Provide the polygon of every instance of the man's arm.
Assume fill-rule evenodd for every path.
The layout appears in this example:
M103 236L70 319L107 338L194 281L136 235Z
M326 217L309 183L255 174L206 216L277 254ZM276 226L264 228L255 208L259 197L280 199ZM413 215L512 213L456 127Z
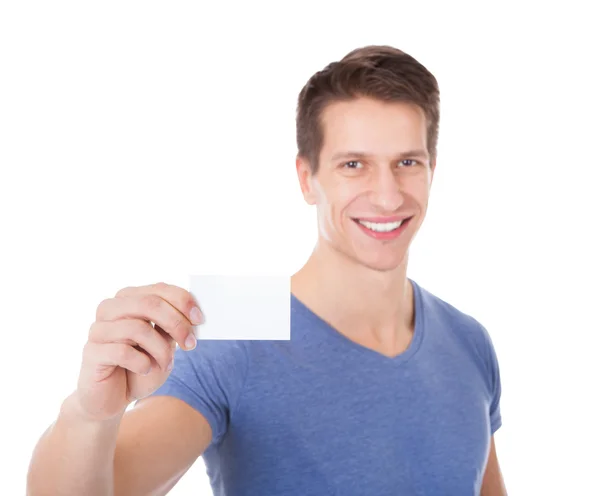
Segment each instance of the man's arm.
M486 468L483 479L481 490L481 496L507 496L507 492L504 483L496 453L494 438L492 435L491 442L490 451Z
M197 411L179 399L166 396L147 397L124 414L120 422L94 423L79 418L75 407L68 397L64 403L57 421L46 431L36 446L29 469L27 480L27 496L67 496L84 494L90 496L154 496L165 495L176 483L208 446L212 438L212 432L208 421Z

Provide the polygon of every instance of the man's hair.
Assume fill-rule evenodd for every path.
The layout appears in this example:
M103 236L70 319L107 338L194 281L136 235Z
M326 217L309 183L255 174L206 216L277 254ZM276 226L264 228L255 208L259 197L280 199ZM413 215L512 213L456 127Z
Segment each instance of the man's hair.
M324 135L322 116L324 109L331 103L351 100L362 97L369 97L385 102L402 102L415 104L423 110L427 121L427 146L431 164L437 155L437 147L439 123L439 88L436 78L420 63L413 57L398 49L387 45L369 45L352 51L339 61L331 63L311 77L299 94L296 112L296 135L298 150L298 157L303 157L309 161L312 173L316 174L319 168L319 156L323 145Z

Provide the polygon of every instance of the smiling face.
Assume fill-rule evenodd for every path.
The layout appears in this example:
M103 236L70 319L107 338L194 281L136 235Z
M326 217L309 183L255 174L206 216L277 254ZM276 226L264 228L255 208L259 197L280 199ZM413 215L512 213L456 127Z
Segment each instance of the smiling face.
M346 102L335 102L326 107L322 115L324 137L317 174L311 176L309 163L301 157L297 161L297 171L304 197L309 204L316 205L319 225L319 243L327 243L336 251L342 253L360 264L379 271L393 270L403 263L410 244L424 220L435 163L430 164L427 148L427 130L424 112L415 104L383 102L368 98L360 98Z

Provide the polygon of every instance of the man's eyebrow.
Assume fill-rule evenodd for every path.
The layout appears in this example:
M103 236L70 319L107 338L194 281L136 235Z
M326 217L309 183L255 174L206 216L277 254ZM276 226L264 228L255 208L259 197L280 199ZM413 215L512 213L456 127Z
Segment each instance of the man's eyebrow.
M345 151L337 153L332 156L332 160L338 160L344 158L372 158L373 156L368 153L357 151ZM411 157L419 157L425 159L429 159L429 153L425 150L419 149L414 150L410 150L405 152L398 153L394 158L401 159Z

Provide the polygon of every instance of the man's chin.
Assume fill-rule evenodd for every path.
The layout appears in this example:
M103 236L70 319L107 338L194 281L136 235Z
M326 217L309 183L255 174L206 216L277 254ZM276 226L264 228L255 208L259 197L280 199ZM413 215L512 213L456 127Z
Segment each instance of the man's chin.
M377 254L371 246L362 246L357 243L350 246L341 243L337 244L327 240L325 244L332 248L334 253L341 255L353 265L361 266L370 270L385 272L394 271L402 267L405 263L407 253L403 253L396 250L380 250Z
M405 257L394 255L396 256L374 258L367 256L361 257L359 256L355 257L355 262L368 269L380 272L390 272L395 271L404 266Z

